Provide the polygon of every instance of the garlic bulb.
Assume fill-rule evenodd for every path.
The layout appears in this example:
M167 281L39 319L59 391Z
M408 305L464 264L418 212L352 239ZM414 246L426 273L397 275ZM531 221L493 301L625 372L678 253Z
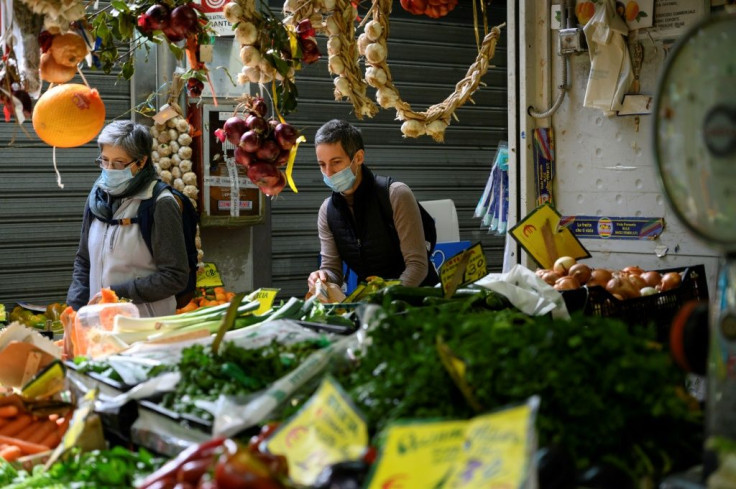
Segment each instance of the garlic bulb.
M315 30L321 30L323 22L323 15L318 12L314 12L309 18L310 22Z
M176 124L176 128L179 133L186 133L188 134L190 130L190 126L188 121L186 119L182 118L178 120Z
M426 126L426 133L434 138L442 138L444 134L446 128L448 124L441 120L435 120Z
M340 53L341 47L341 41L339 36L329 36L327 43L327 50L329 55L335 55Z
M357 45L358 51L360 55L365 55L365 52L368 45L371 41L370 40L365 33L361 33L363 34L360 34L357 40Z
M401 131L404 137L408 137L415 138L425 134L425 130L424 125L420 122L416 120L408 120L403 123L401 127Z
M386 71L379 67L369 66L366 70L366 80L372 87L379 88L383 86L387 83L387 76Z
M176 126L176 121L172 120L170 120L172 123L172 128L168 130L169 137L171 141L176 141L178 137L179 133L178 132L175 128Z
M260 76L260 80L259 78L258 83L265 84L270 82L273 81L274 77L272 74L261 71Z
M182 191L185 195L191 199L196 199L199 191L197 187L194 185L186 185L186 183Z
M178 143L182 146L188 146L191 144L192 140L191 136L187 133L181 133L177 139Z
M193 169L193 164L191 160L182 160L178 165L180 169L183 173L191 172Z
M262 59L259 49L252 45L244 45L240 51L240 57L242 62L245 66L254 67L258 66Z
M190 171L191 172L183 173L181 177L186 186L187 185L196 185L197 181L197 177L195 173Z
M175 166L179 166L181 161L182 161L181 157L178 155L178 151L177 153L172 153L171 157L170 155L171 163L171 164Z
M151 157L153 161L158 161L160 157L159 152L155 150L151 152Z
M172 166L169 170L170 171L173 178L176 179L181 178L182 174L181 170L176 166Z
M258 37L258 31L255 25L249 22L240 22L237 27L235 32L235 36L241 44L253 44L257 41Z
M172 175L170 171L166 170L162 170L159 175L162 181L167 182L165 183L171 184L172 180Z
M169 142L169 144L172 154L176 154L180 148L180 146L176 140L173 140Z
M341 32L337 21L334 15L330 15L332 16L327 17L325 24L325 28L327 32L330 36L337 35Z
M151 135L153 139L157 139L160 133L159 134L159 129L158 129L155 124L154 126L150 128Z
M226 20L232 24L237 24L244 15L243 9L237 3L233 2L228 2L223 9L223 13Z
M170 129L172 129L176 127L176 117L174 117L172 118L167 120L166 123L166 127Z
M166 144L170 142L171 138L167 130L162 132L160 132L157 138L158 142L162 144Z
M297 9L298 1L299 0L285 0L283 7L283 12L286 13L292 13Z
M335 8L335 0L321 0L323 10L328 11L333 11Z
M183 159L181 160L187 159L191 159L192 154L192 150L191 147L186 146L182 146L178 151L179 156Z
M337 92L344 97L348 97L351 92L351 86L349 82L346 77L339 76L334 79L334 83Z
M175 178L172 185L176 190L183 191L185 187L185 186L181 178Z
M168 170L171 168L172 164L171 159L168 157L163 157L158 160L158 164L160 169L163 170Z
M369 40L374 42L378 40L381 36L383 32L383 28L380 22L374 20L367 23L365 27L364 31Z
M333 55L329 57L328 62L329 71L334 74L339 75L343 74L345 70L345 65L343 61L339 55Z
M376 99L378 103L381 107L385 109L389 108L394 107L399 98L397 92L390 88L382 87L377 89L376 95Z
M170 148L168 143L162 143L157 146L157 152L159 153L160 157L165 157L170 155L171 153L171 148Z
M248 82L253 83L258 83L260 79L261 75L260 69L256 67L244 67L242 72L246 77Z
M367 61L372 64L378 64L382 62L386 59L386 48L382 44L377 42L374 42L367 45L365 49L365 56Z
M241 72L237 74L237 82L236 80L237 85L243 85L248 84L250 80L248 79L247 75Z

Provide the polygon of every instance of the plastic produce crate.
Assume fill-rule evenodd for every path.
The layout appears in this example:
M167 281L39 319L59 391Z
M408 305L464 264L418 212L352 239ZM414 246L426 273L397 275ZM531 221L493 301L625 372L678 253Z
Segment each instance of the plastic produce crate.
M585 286L575 290L561 291L569 312L580 311L587 315L592 315L617 318L632 326L652 324L656 325L658 340L667 342L671 322L680 307L692 300L708 301L708 289L704 264L680 268L656 270L662 274L669 272L679 272L683 278L680 287L653 295L625 300L619 300L600 286L589 287Z

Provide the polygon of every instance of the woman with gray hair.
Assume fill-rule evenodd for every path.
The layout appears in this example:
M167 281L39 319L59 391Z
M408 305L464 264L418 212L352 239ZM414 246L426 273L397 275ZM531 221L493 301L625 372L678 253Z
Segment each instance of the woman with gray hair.
M75 310L89 303L97 303L101 288L110 288L121 298L131 299L142 315L148 317L174 314L176 307L175 294L186 288L189 275L189 267L179 204L169 190L162 190L155 202L151 232L151 252L144 240L135 218L141 202L152 197L158 178L151 160L152 138L147 127L130 121L115 121L103 128L98 138L99 156L95 162L102 170L88 197L83 221L80 241L74 264L72 282L68 291L67 302Z

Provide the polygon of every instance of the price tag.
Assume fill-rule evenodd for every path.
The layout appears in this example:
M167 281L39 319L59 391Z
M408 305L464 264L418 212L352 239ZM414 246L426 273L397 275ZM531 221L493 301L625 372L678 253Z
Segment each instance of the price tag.
M271 309L276 296L280 289L270 288L259 288L248 296L248 300L257 300L260 304L259 308L253 312L253 315L262 315Z
M454 462L460 454L467 421L443 421L439 422L399 422L388 428L383 448L367 489L402 488L437 488L452 467Z
M522 488L527 477L527 460L535 435L534 421L539 399L533 396L526 404L516 407L474 418L467 425L460 455L456 460L452 474L442 487L447 488L462 487L466 489L505 488Z
M98 389L90 389L79 402L71 420L68 428L60 444L54 450L44 466L45 470L48 470L64 452L76 444L84 429L88 416L94 412L95 403L98 393Z
M198 288L215 287L223 286L223 282L220 276L217 268L214 263L204 263L202 267L197 272L197 276L196 285Z
M459 488L470 489L520 489L528 478L529 457L536 442L534 424L540 398L534 395L525 404L476 417L466 421L413 422L407 421L392 424L387 431L383 448L370 479L368 489L432 488L441 489ZM411 470L418 466L423 470Z
M318 474L329 465L342 461L359 459L368 446L368 434L365 422L348 397L332 377L326 377L317 391L296 416L280 427L267 444L268 450L273 453L285 455L289 464L289 476L297 483L309 486L313 484Z
M478 243L471 247L446 260L440 269L440 279L443 291L446 298L452 296L458 287L478 280L487 274L487 266L484 252L480 243Z

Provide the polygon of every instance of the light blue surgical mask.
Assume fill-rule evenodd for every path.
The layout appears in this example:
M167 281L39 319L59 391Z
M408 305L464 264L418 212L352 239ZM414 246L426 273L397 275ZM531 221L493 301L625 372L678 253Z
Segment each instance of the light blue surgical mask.
M356 179L356 175L352 171L352 159L349 166L331 176L323 175L323 180L325 184L335 192L341 193L351 189Z
M131 168L129 167L121 170L107 169L102 169L102 173L98 183L100 187L111 195L117 195L123 193L126 189L128 184L134 177Z

